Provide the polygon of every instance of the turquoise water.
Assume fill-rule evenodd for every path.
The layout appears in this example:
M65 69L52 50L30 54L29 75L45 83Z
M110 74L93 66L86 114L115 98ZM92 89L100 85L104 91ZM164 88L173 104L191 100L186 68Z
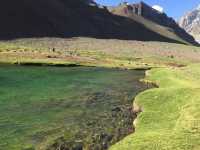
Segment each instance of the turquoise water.
M137 80L144 77L144 71L111 69L86 67L37 67L31 66L27 67L23 66L5 66L1 65L0 68L0 149L5 150L38 149L55 149L59 146L72 148L81 147L87 149L105 149L131 132L132 132L132 122L133 118L131 112L131 108L134 96L148 87Z

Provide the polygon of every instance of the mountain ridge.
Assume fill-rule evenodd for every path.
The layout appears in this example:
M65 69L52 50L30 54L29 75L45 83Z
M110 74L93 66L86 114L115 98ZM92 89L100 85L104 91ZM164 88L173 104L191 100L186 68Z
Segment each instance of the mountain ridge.
M147 26L152 30L156 32L158 32L162 35L169 35L169 37L173 37L175 39L183 40L188 42L190 43L197 44L194 42L194 38L190 35L183 29L179 26L173 18L166 16L168 15L163 12L160 12L147 4L143 2L139 2L141 3L135 3L131 4L127 3L122 3L121 5L114 7L110 8L110 12L111 12L118 15L127 17L132 19L145 25L152 24L151 26ZM162 28L162 30L161 32L156 29L157 28ZM143 21L146 20L145 22Z
M0 26L0 40L7 40L19 38L26 38L49 37L59 37L63 38L74 37L90 37L106 39L122 39L127 40L150 41L157 41L178 43L187 44L197 44L192 40L186 40L179 36L173 38L169 35L173 32L167 32L168 36L164 33L158 32L152 28L149 28L148 25L149 21L143 22L125 16L121 16L111 12L105 7L99 7L95 5L91 6L86 3L91 1L75 0L31 0L20 0L16 1L8 0L2 0L0 3L0 16L3 20ZM154 26L157 27L157 23L154 23ZM143 18L138 20L144 20Z

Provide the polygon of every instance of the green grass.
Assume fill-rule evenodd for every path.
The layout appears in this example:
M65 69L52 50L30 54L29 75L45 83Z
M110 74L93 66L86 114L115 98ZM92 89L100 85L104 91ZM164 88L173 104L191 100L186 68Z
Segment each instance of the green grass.
M159 88L148 90L140 94L136 98L135 103L141 107L143 111L138 117L136 124L136 132L123 140L117 144L110 148L110 150L177 150L200 150L200 83L200 65L196 64L183 68L163 68L153 69L148 72L146 79L159 85Z

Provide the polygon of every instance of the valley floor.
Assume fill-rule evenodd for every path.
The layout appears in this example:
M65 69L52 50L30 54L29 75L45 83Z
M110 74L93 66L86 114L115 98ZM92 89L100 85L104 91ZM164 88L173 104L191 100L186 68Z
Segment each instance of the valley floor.
M140 94L136 98L135 103L142 108L142 112L138 117L136 124L136 132L112 147L111 150L195 150L200 150L200 68L200 48L196 47L177 44L154 42L140 42L132 41L110 40L102 40L83 38L78 38L65 41L67 40L61 39L41 39L39 40L31 39L24 41L23 39L10 42L6 42L0 43L0 61L3 63L14 63L21 64L39 63L51 65L61 64L66 65L72 64L77 65L104 66L109 67L136 68L154 68L147 72L147 75L145 81L155 83L160 87L154 89L148 90ZM53 44L48 48L49 43Z
M31 39L22 39L5 42L0 42L0 62L3 63L28 64L34 63L36 64L59 65L76 65L99 66L113 67L132 68L147 68L151 67L174 66L181 66L193 63L200 62L200 48L192 46L171 43L157 42L128 41L124 40L110 40L87 38L83 38L79 38L65 39L51 38Z

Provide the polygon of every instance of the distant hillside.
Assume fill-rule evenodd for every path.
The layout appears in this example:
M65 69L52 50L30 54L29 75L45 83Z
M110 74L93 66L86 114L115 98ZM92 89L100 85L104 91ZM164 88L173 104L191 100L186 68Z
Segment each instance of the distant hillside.
M196 41L198 41L200 44L200 6L197 7L197 8L187 13L180 19L179 24L182 27L189 33L195 37Z
M87 5L87 2L91 2L84 0L19 0L15 1L11 0L1 0L0 5L0 16L1 20L0 29L0 39L26 38L29 37L73 37L80 36L100 38L123 39L127 40L154 41L162 41L182 43L190 43L194 44L193 40L188 40L183 37L183 39L169 31L165 33L159 28L164 28L154 23L150 22L141 18L142 21L138 21L139 19L132 19L125 17L112 14L104 7L100 8L94 5ZM162 31L157 32L157 28ZM166 30L173 30L169 28Z
M116 7L110 7L109 10L112 13L117 15L124 16L130 18L135 21L142 24L147 28L163 36L182 42L186 42L196 44L196 43L193 37L190 35L183 29L177 24L173 18L169 17L164 13L156 10L151 7L143 2L139 2L141 3L131 4L123 3Z

